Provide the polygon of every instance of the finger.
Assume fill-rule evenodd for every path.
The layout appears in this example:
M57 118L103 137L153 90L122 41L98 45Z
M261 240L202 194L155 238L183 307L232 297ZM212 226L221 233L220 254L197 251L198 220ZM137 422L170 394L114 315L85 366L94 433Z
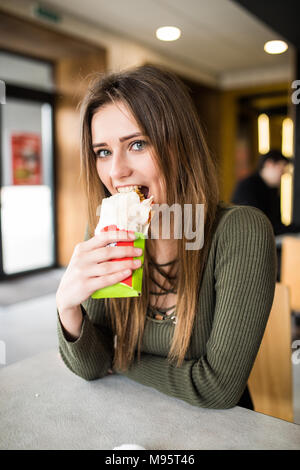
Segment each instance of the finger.
M137 260L129 259L131 260L117 261L110 261L101 263L94 265L89 268L89 277L103 276L123 271L127 269L135 270L135 269L139 268L142 264L141 260Z
M86 254L85 261L88 264L101 263L110 260L114 259L129 258L138 257L142 255L142 249L136 248L133 246L118 246L110 247L106 246L108 247L103 247L95 250Z
M94 249L106 246L107 244L119 241L131 241L136 239L136 237L132 231L127 232L125 231L112 231L108 232L102 232L96 235L90 239L81 243L83 249L87 251L94 250Z
M124 271L123 271L103 276L93 278L89 279L89 283L88 284L90 289L92 293L99 289L112 285L117 284L131 275L131 270L129 269Z

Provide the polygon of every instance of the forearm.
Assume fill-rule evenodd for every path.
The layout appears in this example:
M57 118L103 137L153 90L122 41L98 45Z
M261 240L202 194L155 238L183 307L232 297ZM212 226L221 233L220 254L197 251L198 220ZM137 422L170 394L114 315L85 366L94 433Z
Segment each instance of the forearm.
M57 309L59 316L61 324L63 328L65 338L70 342L75 341L79 338L81 330L83 320L83 316L80 305L72 309L64 310L58 306Z
M244 390L247 380L247 376L241 376L238 381L235 375L233 382L222 383L222 375L219 377L217 371L210 365L205 357L198 360L192 360L184 361L180 367L169 364L165 358L148 354L142 354L140 362L136 359L131 367L128 371L119 373L146 386L149 386L163 393L185 401L192 405L205 408L226 409L235 406Z

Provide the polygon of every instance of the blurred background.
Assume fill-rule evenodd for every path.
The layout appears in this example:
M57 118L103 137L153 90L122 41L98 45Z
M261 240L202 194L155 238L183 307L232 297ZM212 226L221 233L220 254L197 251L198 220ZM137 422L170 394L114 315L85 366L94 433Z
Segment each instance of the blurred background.
M236 187L255 172L262 157L272 151L280 152L287 160L275 190L279 200L281 231L275 232L278 255L278 283L288 288L276 298L276 326L270 322L270 338L265 340L266 350L253 381L256 410L300 424L300 358L297 349L300 345L299 322L300 209L300 119L296 80L300 78L299 62L300 36L297 20L300 14L300 6L297 1L247 0L95 0L49 0L42 2L27 0L0 0L0 160L0 368L48 349L57 347L55 292L76 244L83 240L87 219L87 210L80 178L78 105L94 72L117 71L132 66L146 64L162 65L177 74L187 85L194 101L211 151L217 161L222 201L231 202ZM157 29L166 26L177 27L181 32L177 40L168 37L158 38ZM266 50L269 41L284 41L269 45L283 48ZM275 349L283 351L278 360Z

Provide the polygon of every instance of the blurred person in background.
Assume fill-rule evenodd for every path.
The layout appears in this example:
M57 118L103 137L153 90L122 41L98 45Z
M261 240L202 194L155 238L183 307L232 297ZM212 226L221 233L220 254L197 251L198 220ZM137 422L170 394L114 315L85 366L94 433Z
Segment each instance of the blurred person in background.
M261 210L269 219L273 227L275 236L291 233L300 233L300 227L294 224L287 226L282 223L281 219L280 196L280 190L281 178L291 160L285 157L278 150L272 150L261 157L258 164L257 170L249 176L239 182L234 190L232 198L232 203L238 205L247 205L255 207ZM280 282L281 274L281 241L276 243L277 247L277 281Z
M300 227L293 224L286 226L281 222L280 201L280 187L281 177L284 173L287 165L292 161L285 157L277 150L272 150L261 157L256 171L238 183L233 193L232 199L232 203L238 205L247 205L255 207L261 210L270 220L274 230L274 235L281 235L285 233L291 233L300 232Z

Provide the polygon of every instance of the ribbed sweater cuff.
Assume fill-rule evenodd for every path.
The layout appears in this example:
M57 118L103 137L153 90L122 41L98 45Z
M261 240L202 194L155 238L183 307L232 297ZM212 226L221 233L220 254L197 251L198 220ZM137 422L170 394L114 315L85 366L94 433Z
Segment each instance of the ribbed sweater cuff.
M74 341L67 340L65 334L58 312L57 326L60 353L67 366L76 374L88 380L100 378L107 374L108 369L111 368L112 359L112 355L108 340L100 328L93 324L83 307L81 306L84 317L81 329L80 336Z
M83 333L86 329L87 324L86 319L86 313L82 307L81 305L81 309L83 316L83 323L82 321L80 336L74 341L69 339L69 335L68 334L64 328L61 322L58 310L57 311L57 324L58 330L59 340L62 339L64 343L72 345L75 345L77 342L78 344L82 341Z

